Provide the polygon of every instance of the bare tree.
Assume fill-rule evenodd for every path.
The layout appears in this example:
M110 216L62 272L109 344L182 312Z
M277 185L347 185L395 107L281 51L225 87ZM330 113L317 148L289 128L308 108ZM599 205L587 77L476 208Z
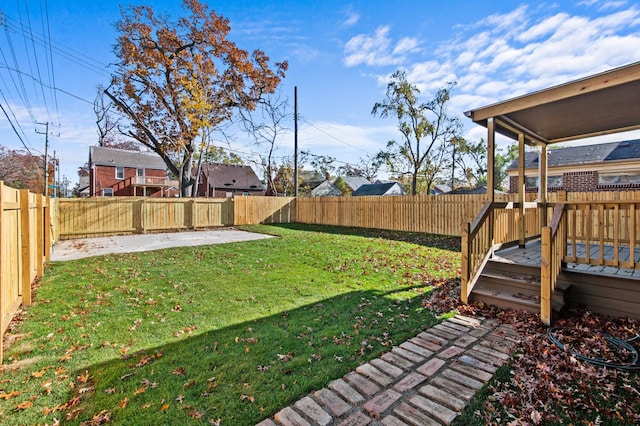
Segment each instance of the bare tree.
M104 147L124 149L134 151L139 151L141 146L131 139L123 139L123 135L119 128L119 120L116 116L114 104L110 101L105 101L104 87L98 84L97 89L96 97L93 104L93 110L96 117L96 121L98 136L98 142L99 146Z
M255 147L263 149L263 151L257 153L259 160L259 164L267 184L266 194L278 196L279 192L274 182L276 169L274 158L274 154L278 149L278 145L282 134L288 130L287 123L291 118L291 114L288 110L288 103L286 99L282 99L280 93L265 96L259 103L256 111L247 110L241 111L241 123L244 130L253 138Z

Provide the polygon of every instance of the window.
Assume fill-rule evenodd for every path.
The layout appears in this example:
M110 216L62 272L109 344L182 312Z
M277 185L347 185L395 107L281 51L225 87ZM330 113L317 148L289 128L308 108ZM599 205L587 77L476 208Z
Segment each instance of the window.
M556 176L547 176L547 187L563 187L563 175L558 175ZM538 188L539 177L535 176L536 177L525 177L525 184L526 188Z
M120 166L116 166L116 179L124 179L124 167Z
M137 176L140 177L144 177L145 173L145 169L143 168L138 168L137 171Z
M102 190L102 195L106 197L108 196L109 197L113 196L113 189L111 188L107 188Z
M528 188L537 188L538 186L538 179L540 179L536 176L537 177L525 177L525 187Z
M548 176L547 179L547 186L550 187L562 187L563 185L563 176L561 175L559 176Z
M623 185L640 184L640 172L625 172L621 173L620 172L616 173L598 173L598 185Z

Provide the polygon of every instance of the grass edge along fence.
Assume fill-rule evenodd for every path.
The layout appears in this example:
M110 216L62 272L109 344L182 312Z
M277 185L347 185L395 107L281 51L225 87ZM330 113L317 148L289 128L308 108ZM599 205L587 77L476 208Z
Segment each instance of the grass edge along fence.
M37 277L42 276L45 262L49 260L51 249L52 233L51 210L52 200L41 195L31 193L26 189L19 190L6 186L0 180L0 336L3 336L16 312L21 305L28 306L32 304L31 285ZM2 345L0 341L0 364L3 358Z

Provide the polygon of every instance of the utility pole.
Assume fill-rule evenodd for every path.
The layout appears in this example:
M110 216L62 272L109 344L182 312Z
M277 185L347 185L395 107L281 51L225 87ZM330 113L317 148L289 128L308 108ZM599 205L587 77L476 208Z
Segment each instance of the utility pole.
M37 122L36 124L45 126L45 132L41 132L36 129L35 132L39 134L45 134L45 141L44 162L44 184L43 193L46 198L48 195L48 147L49 143L48 142L48 134L49 122L41 123Z
M298 115L297 92L297 86L294 86L294 175L293 179L294 189L294 196L297 197L298 195Z

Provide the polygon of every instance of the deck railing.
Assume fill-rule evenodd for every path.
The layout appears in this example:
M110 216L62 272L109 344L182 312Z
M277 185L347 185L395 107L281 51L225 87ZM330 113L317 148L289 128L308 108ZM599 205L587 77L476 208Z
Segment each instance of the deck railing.
M555 205L549 226L542 227L541 238L541 282L540 313L542 322L546 325L551 325L552 307L552 296L555 290L558 277L562 268L563 258L565 257L567 244L567 216L565 213L565 205L560 203Z
M468 222L463 223L461 239L462 256L461 299L463 303L468 303L468 298L482 269L491 255L493 246L493 215L494 207L492 203L488 202L482 208L472 223Z
M566 262L599 266L610 266L620 268L640 269L640 263L636 257L640 257L640 251L637 247L640 221L640 201L575 201L566 203L566 208L568 219L568 246L564 258Z

